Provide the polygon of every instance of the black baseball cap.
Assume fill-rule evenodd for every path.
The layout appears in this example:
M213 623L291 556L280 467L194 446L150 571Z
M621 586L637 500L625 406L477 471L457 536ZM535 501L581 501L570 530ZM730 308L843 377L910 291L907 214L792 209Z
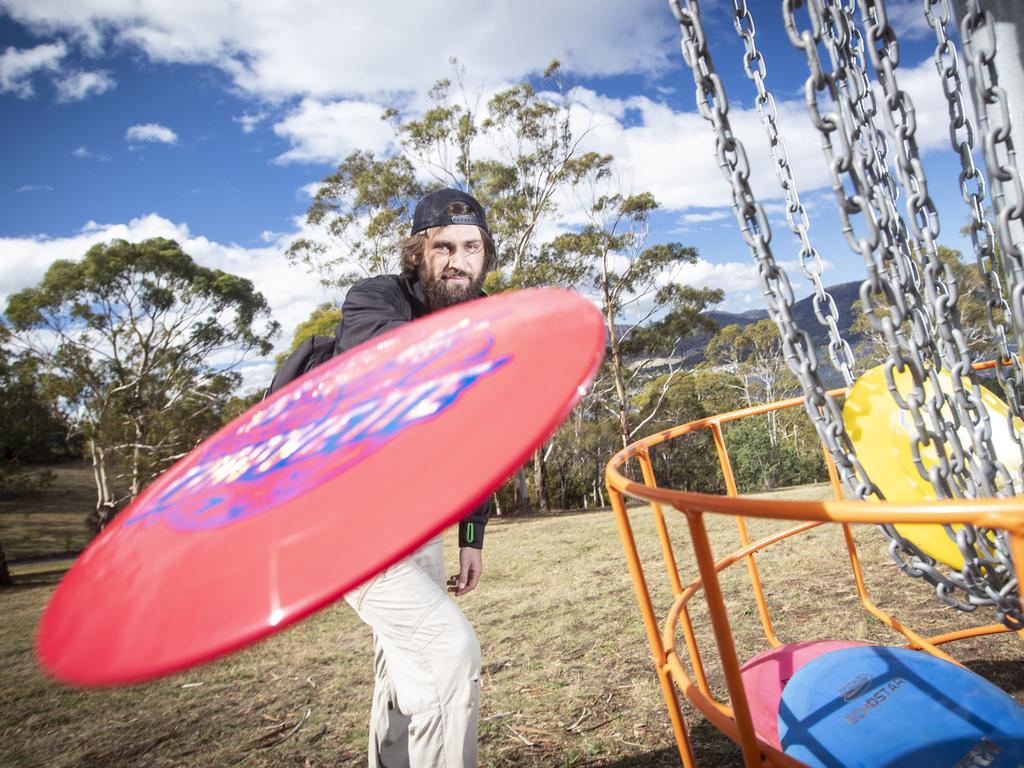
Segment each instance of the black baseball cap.
M445 188L429 193L418 202L414 211L411 235L433 227L442 227L454 224L467 224L477 226L489 232L484 210L478 201L470 195L458 189ZM449 204L456 201L465 203L470 209L468 213L450 215L448 211Z

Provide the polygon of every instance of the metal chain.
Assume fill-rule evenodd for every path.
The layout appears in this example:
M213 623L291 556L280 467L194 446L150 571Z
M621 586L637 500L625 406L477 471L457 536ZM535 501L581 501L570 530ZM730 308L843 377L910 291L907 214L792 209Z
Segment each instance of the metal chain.
M964 138L958 143L955 135L956 127L951 126L951 139L962 156L961 191L972 213L970 231L980 270L986 280L988 297L986 314L1000 357L1011 364L997 366L997 375L1011 410L1009 425L1011 433L1021 447L1022 464L1017 478L1019 487L1024 487L1024 447L1011 415L1024 419L1024 376L1017 352L1011 349L1007 337L1007 323L1011 324L1018 351L1024 346L1024 330L1021 287L1024 281L1021 249L1012 236L1011 219L1020 220L1024 198L1012 135L1009 129L1009 115L1005 92L999 86L994 60L995 52L994 22L990 13L982 12L978 0L968 0L961 31L964 56L974 87L971 91L983 138L986 162L993 189L1002 259L1000 263L995 250L992 225L986 217L984 207L984 176L972 176L973 158L964 157L974 144L974 131L963 105L950 106L952 124L958 122L952 111L963 113ZM937 36L936 64L943 79L944 91L961 91L955 48L946 43L945 27L950 11L943 0L943 11L938 17L928 16ZM993 105L1001 123L994 126L987 105ZM1000 283L1000 273L1010 279L1005 293ZM1008 190L1016 193L1015 203L1005 203ZM968 185L972 180L977 186L972 190ZM939 0L926 0L932 5Z
M864 43L854 19L855 0L809 0L811 30L798 31L793 11L802 0L783 0L783 12L790 38L806 55L810 71L804 94L829 166L847 241L867 265L868 277L860 291L868 321L885 337L890 354L886 371L890 392L915 423L917 435L911 449L920 472L931 481L940 497L987 495L1013 484L995 459L990 430L959 326L956 283L937 256L938 221L917 154L913 105L894 79L899 52L880 0L860 0L871 60L882 81L886 122L896 139L896 171L908 194L909 228L897 209L899 187L889 170L887 141L876 123L877 105L867 72ZM700 113L715 127L717 160L731 187L736 218L754 259L770 313L779 328L787 363L804 388L806 410L854 498L882 497L858 461L838 407L822 387L810 337L794 322L792 286L771 252L771 232L764 210L751 191L746 150L732 132L724 86L714 67L701 19L699 0L669 0L681 29L683 57L693 73ZM941 600L964 611L994 603L1008 626L1021 626L1019 600L1004 535L965 526L952 533L965 557L964 571L947 575L937 569L934 561L890 526L891 552L904 571L932 582ZM809 222L799 198L786 148L778 129L775 100L765 86L766 64L756 45L754 23L744 0L734 0L735 27L745 45L744 68L757 90L756 106L769 138L776 173L786 195L788 223L801 244L801 261L815 288L819 322L826 326L835 302L821 298L821 261L809 240ZM944 357L953 374L954 393L944 396L938 377ZM896 388L895 371L909 371L914 387L905 395ZM831 342L832 362L852 368L852 360ZM926 469L921 454L925 447L937 452L938 463ZM969 427L972 450L965 450L957 433ZM832 70L823 68L818 44L828 52Z
M897 405L908 412L918 436L911 450L921 474L929 476L920 458L922 444L942 448L941 390L934 385L930 402L924 386L939 363L919 347L930 338L923 313L914 309L922 302L914 300L914 272L907 266L905 234L899 231L894 192L886 195L881 181L887 177L884 141L870 119L870 112L861 107L856 82L850 75L850 59L841 52L852 40L847 17L840 9L826 9L820 2L809 4L811 29L798 30L794 0L785 0L783 10L786 29L793 44L804 51L810 73L803 90L812 121L819 132L847 242L863 259L869 276L860 289L866 319L885 340L889 355L887 374L891 389L895 389L893 370L910 370L914 390L906 397L897 397ZM824 69L817 45L824 40L828 44L833 71ZM941 460L936 477L945 478L949 475L945 449L936 451ZM860 142L865 151L854 152L854 141ZM838 114L831 109L838 108L846 114ZM858 231L856 222L861 222L863 231ZM952 495L944 489L942 496Z
M1007 417L1008 431L1018 447L1021 464L1016 481L1016 490L1022 488L1020 471L1024 471L1024 444L1015 424L1015 418L1022 418L1022 373L1019 357L1010 349L1007 323L1012 315L1003 292L995 251L993 227L985 211L986 184L984 175L974 162L975 131L963 99L963 87L957 51L946 31L951 15L947 0L924 0L925 17L936 36L935 65L941 80L950 118L950 142L961 163L959 182L962 197L971 214L969 229L980 276L984 279L986 298L985 305L986 319L993 347L1002 364L996 366L996 375L1010 407ZM980 528L980 542L994 542L994 547L988 547L988 559L999 561L994 567L1004 574L1003 579L1007 583L1013 580L1014 573L1007 540L1002 532ZM967 533L957 538L958 546L964 551Z
M985 283L986 295L986 319L996 355L1011 364L996 367L997 377L1005 392L1012 414L1022 419L1021 367L1016 354L1010 349L1007 322L1012 315L1004 295L994 245L994 231L985 209L986 184L984 176L974 161L975 129L965 106L957 50L946 31L951 15L947 0L925 0L925 18L936 35L935 64L941 80L950 118L950 142L961 163L959 182L962 198L967 205L971 216L969 228L979 272ZM1022 466L1024 463L1024 447L1012 417L1008 421L1009 431L1021 449Z
M928 191L927 182L916 142L914 108L908 95L899 87L896 72L899 62L899 44L886 18L884 0L860 0L871 60L883 89L887 110L884 115L891 133L896 137L896 167L902 186L909 191L905 210L924 265L925 306L934 311L934 325L942 358L949 370L953 397L945 397L945 428L943 436L949 449L950 490L969 497L1013 494L1012 477L996 456L988 412L981 401L980 385L973 370L970 352L961 330L957 304L958 288L951 267L940 260L936 244L939 231L938 215ZM954 536L964 560L963 570L950 579L967 594L971 604L994 604L1005 624L1022 625L1019 597L1004 590L1014 578L1013 568L1005 568L1010 553L996 550L999 540L992 532L965 526ZM964 451L958 434L961 429L969 430L972 451ZM944 585L937 585L941 599L954 601ZM934 389L937 372L932 370ZM941 485L932 480L937 492Z
M798 326L793 315L794 297L789 278L775 260L771 247L771 229L763 208L754 195L749 182L750 169L745 148L733 132L728 114L729 106L723 83L716 71L710 54L697 0L670 0L670 6L680 26L682 55L693 73L698 107L702 116L714 126L716 138L716 156L723 173L730 183L737 222L754 259L769 313L778 327L787 364L800 383L803 391L805 408L823 443L831 452L841 478L856 498L866 498L878 492L858 460L842 420L841 410L833 398L829 397L818 373L817 360L809 335Z
M908 192L906 210L908 223L916 239L924 266L925 307L934 312L939 351L952 380L953 398L945 398L948 407L945 436L950 452L954 495L972 497L1001 495L1002 489L1013 484L1009 474L996 457L988 414L981 402L980 386L974 373L970 352L960 328L957 285L951 267L938 257L939 219L929 192L916 141L916 117L909 95L899 87L896 72L899 62L899 45L886 17L884 0L860 0L868 42L868 51L884 92L887 109L884 113L890 132L896 136L896 168L902 185ZM962 427L969 429L972 451L965 452L956 433Z
M788 226L800 243L799 257L802 269L814 288L812 303L817 322L827 329L829 338L828 349L833 366L842 376L847 387L854 383L855 358L851 347L839 329L839 311L833 298L822 282L824 267L819 253L810 240L808 215L800 197L788 151L777 122L777 106L773 95L764 84L767 71L766 62L756 43L756 29L753 17L747 10L747 0L734 0L734 26L745 46L744 71L756 87L755 107L767 135L777 177L786 199L786 215Z
M890 357L886 372L891 391L895 390L894 370L910 370L914 390L905 398L897 392L896 403L909 413L917 429L917 442L911 447L919 470L927 477L920 455L921 443L942 447L944 428L940 413L942 390L929 379L940 363L929 332L926 313L913 309L921 304L913 271L908 267L910 246L895 205L897 189L887 170L885 141L873 123L874 103L862 99L864 62L854 60L849 51L855 42L849 9L809 2L810 29L798 30L794 2L784 3L784 20L792 43L804 51L810 72L805 84L805 97L829 167L848 243L864 260L869 275L860 292L866 317L885 338ZM882 527L894 542L890 553L906 573L926 579L947 595L955 595L957 587L934 567L934 562L889 526ZM827 47L832 70L825 70L817 46L820 41ZM864 235L857 233L853 216L863 213ZM946 478L949 467L940 465L932 476ZM926 376L932 385L930 396L925 393L924 383ZM972 610L970 603L957 602L960 610ZM835 105L842 114L824 111ZM942 462L945 458L945 450L936 451ZM852 151L857 143L862 151ZM908 335L905 325L913 326Z

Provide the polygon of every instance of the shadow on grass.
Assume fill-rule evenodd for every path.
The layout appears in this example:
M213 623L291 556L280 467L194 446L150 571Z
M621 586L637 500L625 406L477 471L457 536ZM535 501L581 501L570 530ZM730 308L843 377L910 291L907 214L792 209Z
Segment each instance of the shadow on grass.
M22 574L12 574L13 585L5 588L13 591L56 586L67 571L67 567L54 568L54 569L34 571Z
M964 666L1000 687L1012 695L1019 695L1024 692L1024 660L1007 660L970 659L963 660Z
M742 755L738 747L726 736L704 719L689 725L689 734L696 764L702 768L734 768L742 763ZM678 751L674 746L651 751L640 755L636 755L609 762L598 762L592 764L601 768L664 768L682 766Z
M675 748L662 749L608 763L594 763L589 765L601 766L601 768L645 768L649 766L657 768L680 765L679 755Z

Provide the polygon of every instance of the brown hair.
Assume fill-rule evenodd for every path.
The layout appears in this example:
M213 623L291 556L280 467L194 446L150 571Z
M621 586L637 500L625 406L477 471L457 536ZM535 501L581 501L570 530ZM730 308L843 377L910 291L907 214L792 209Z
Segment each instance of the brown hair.
M420 265L430 237L431 230L425 230L403 238L400 242L400 253L401 275L413 281L418 275ZM480 228L485 253L484 274L494 268L496 261L496 250L493 238L486 229ZM453 201L448 205L447 212L449 216L472 213L470 206L461 201Z

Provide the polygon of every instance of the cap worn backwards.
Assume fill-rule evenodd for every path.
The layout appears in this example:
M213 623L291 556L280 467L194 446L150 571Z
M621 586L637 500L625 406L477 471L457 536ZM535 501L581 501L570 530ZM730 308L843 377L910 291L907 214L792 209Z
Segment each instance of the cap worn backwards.
M477 200L470 195L459 190L447 188L430 193L419 201L414 212L411 235L433 227L442 227L454 224L463 224L474 225L488 231L484 209ZM450 214L448 208L452 202L462 202L471 209L467 213Z

